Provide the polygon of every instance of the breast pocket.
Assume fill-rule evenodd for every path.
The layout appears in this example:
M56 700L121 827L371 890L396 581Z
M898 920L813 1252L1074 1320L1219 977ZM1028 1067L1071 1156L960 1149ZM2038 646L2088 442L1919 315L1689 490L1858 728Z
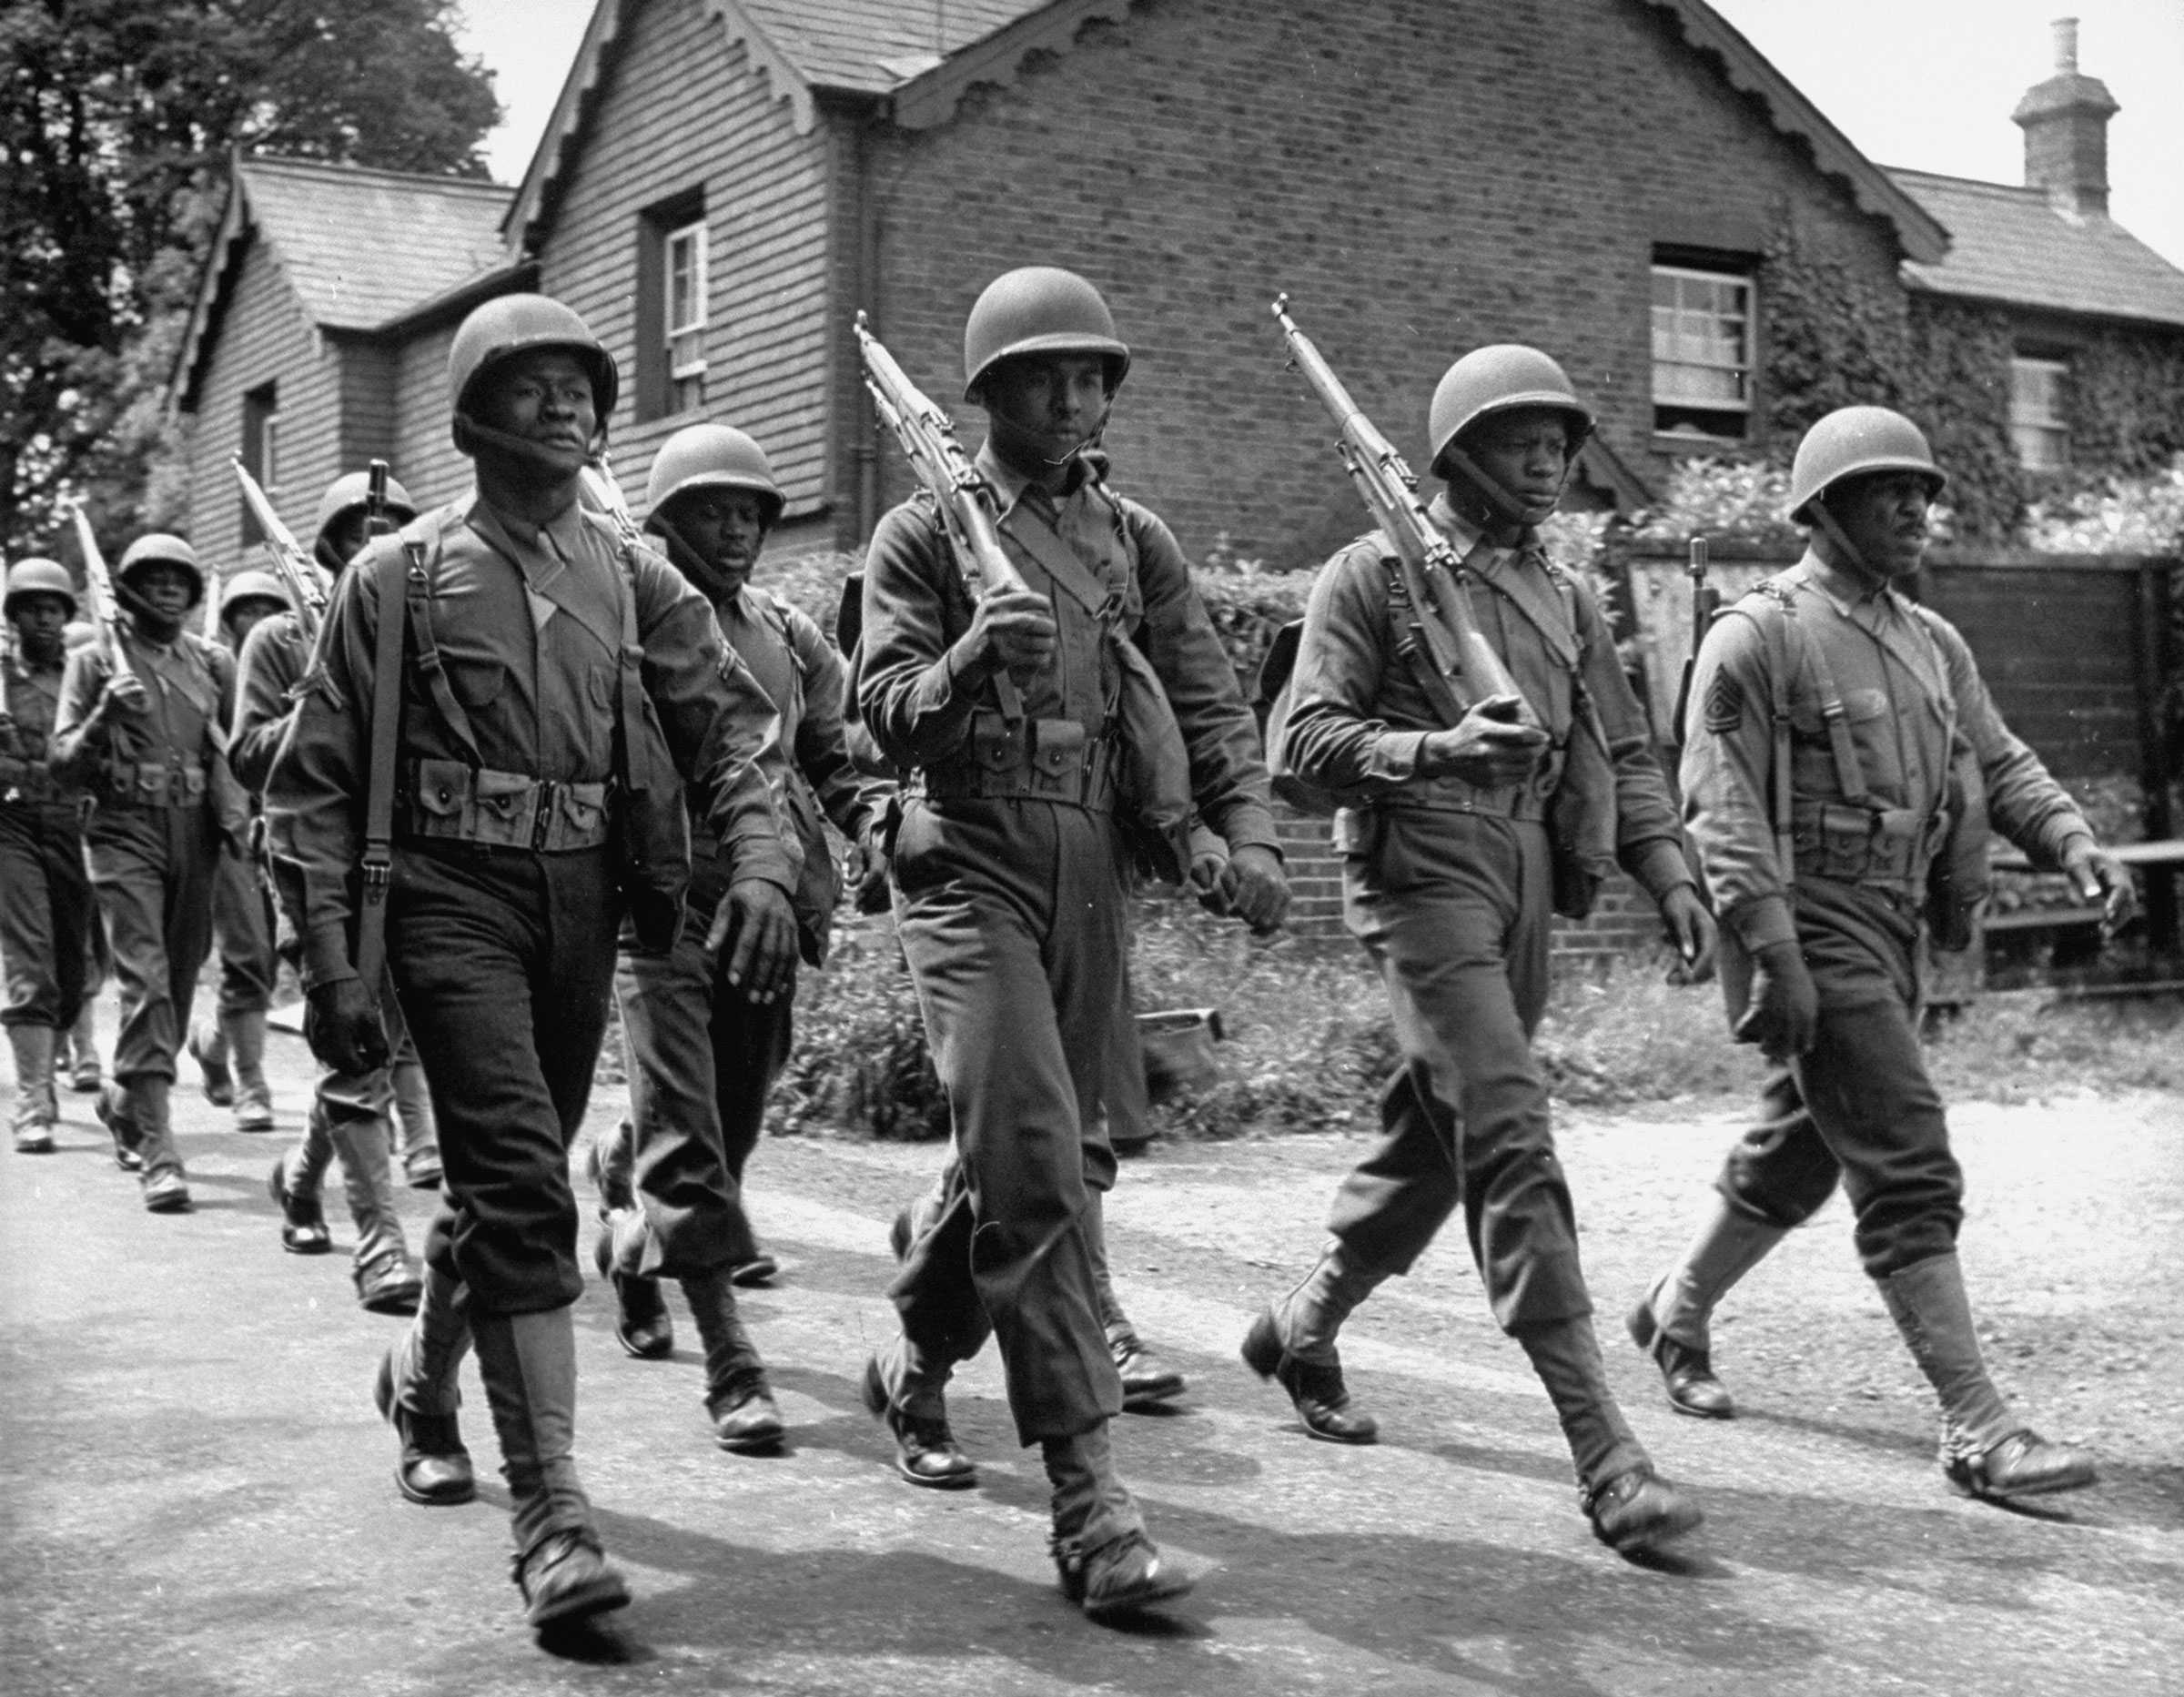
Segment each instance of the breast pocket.
M508 672L505 665L495 660L450 657L443 653L442 661L454 697L467 708L483 708L494 702L505 687Z

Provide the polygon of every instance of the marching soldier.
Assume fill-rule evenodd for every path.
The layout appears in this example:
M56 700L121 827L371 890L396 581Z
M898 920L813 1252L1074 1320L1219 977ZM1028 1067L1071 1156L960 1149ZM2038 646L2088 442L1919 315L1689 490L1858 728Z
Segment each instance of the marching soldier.
M626 1605L628 1587L608 1560L573 1462L577 1212L567 1166L608 1016L618 927L627 905L646 948L666 948L681 918L690 838L676 773L694 788L729 871L710 941L727 954L730 980L761 995L777 990L794 948L795 851L784 839L751 733L773 729L766 703L722 643L711 608L664 562L579 506L579 485L617 396L617 366L576 313L551 298L518 293L480 305L460 326L449 354L453 441L474 463L477 490L369 546L340 580L267 791L276 879L302 939L312 1047L338 1072L366 1073L388 1058L377 985L358 970L383 888L387 962L422 1059L439 1126L446 1187L428 1242L426 1288L409 1336L382 1363L377 1399L402 1439L397 1483L420 1503L467 1500L472 1474L456 1420L458 1363L474 1344L513 1502L516 1579L531 1624L541 1628ZM390 864L382 880L376 822L392 794ZM399 692L379 700L375 674Z
M55 772L92 790L99 803L85 829L90 875L108 935L121 995L121 1021L114 1045L113 1081L100 1091L96 1111L114 1136L117 1164L141 1173L145 1207L156 1212L187 1211L191 1199L169 1120L169 1097L198 972L210 947L213 889L223 845L239 841L247 827L243 798L227 766L225 728L233 700L234 663L225 650L184 628L205 591L204 574L187 541L157 532L139 538L125 551L116 572L116 594L124 603L126 628L70 657L56 732Z
M743 1170L762 1132L766 1098L791 1053L795 960L770 995L729 981L729 962L705 945L712 915L726 885L703 817L693 818L693 876L682 925L665 954L624 949L615 984L629 1048L634 1194L627 1191L631 1148L602 1150L593 1174L609 1208L596 1258L618 1293L617 1338L632 1358L662 1359L672 1349L672 1323L658 1284L662 1275L679 1278L705 1346L707 1409L720 1447L745 1454L777 1447L784 1430L758 1353L736 1311L733 1286L765 1283L779 1265L757 1245L741 1199ZM863 880L885 880L884 827L893 789L854 771L844 738L844 666L814 621L750 581L784 501L763 450L749 434L722 424L701 424L678 431L661 447L649 475L647 528L663 539L670 560L712 604L723 636L773 703L789 764L784 799L803 852L803 876L794 895L799 953L814 968L823 963L842 882L824 833L823 815L849 840Z
M300 1139L272 1166L268 1188L281 1214L281 1243L291 1254L321 1255L332 1247L320 1198L325 1173L339 1155L356 1237L351 1272L359 1305L370 1312L406 1314L415 1311L423 1286L397 1210L390 1159L392 1127L406 1068L413 1094L423 1095L422 1075L394 995L383 993L379 1003L390 1060L359 1073L321 1069ZM285 608L249 631L238 664L238 702L231 743L231 762L239 781L261 796L295 707L295 692L308 669L310 645L299 619ZM367 504L368 475L359 472L338 478L321 499L315 535L315 558L336 579L369 538L361 519ZM386 518L398 525L416 516L406 491L390 481ZM440 1167L429 1108L419 1108L436 1181Z
M54 1085L56 1039L68 1033L87 994L95 913L83 856L82 797L56 779L48 760L65 672L64 628L76 610L75 589L66 570L51 560L26 557L6 571L3 614L10 626L0 652L0 965L5 971L5 1023L15 1068L16 1096L10 1125L15 1151L26 1154L51 1152L58 1113Z
M223 853L215 884L213 933L219 961L219 989L214 1021L193 1029L187 1047L202 1073L204 1095L214 1106L232 1106L238 1132L269 1132L276 1125L271 1095L262 1069L268 1019L278 971L271 901L249 849ZM219 623L222 641L230 656L239 656L248 634L262 620L288 610L288 599L278 580L263 571L238 572L221 591Z
M1278 924L1287 899L1254 724L1171 533L1152 513L1108 491L1091 457L1130 358L1097 289L1069 271L1034 267L1006 273L983 292L966 323L966 398L987 411L990 432L976 463L998 497L1002 544L1032 589L971 599L927 500L905 501L879 522L866 559L860 713L881 751L911 777L894 854L897 922L956 1125L956 1161L943 1206L917 1210L892 1294L904 1329L866 1368L864 1399L895 1437L898 1470L915 1484L947 1488L976 1479L946 1425L944 1388L953 1366L996 1335L1020 1440L1040 1445L1053 1492L1054 1551L1065 1592L1096 1620L1182 1592L1189 1581L1162 1566L1136 1503L1116 1475L1107 1432L1123 1394L1095 1300L1088 1172L1107 1154L1090 1120L1126 999L1127 853L1117 798L1118 662L1110 644L1135 641L1155 668L1184 735L1198 810L1225 843L1192 869L1259 929Z
M1381 969L1404 1060L1382 1094L1382 1140L1337 1191L1325 1252L1302 1282L1255 1320L1242 1346L1247 1364L1284 1386L1311 1437L1350 1444L1374 1441L1377 1423L1350 1401L1335 1339L1346 1317L1380 1282L1408 1270L1459 1205L1495 1319L1520 1342L1554 1404L1576 1467L1582 1507L1597 1538L1624 1554L1653 1551L1699 1524L1699 1509L1657 1474L1608 1388L1579 1255L1572 1199L1553 1147L1546 1084L1530 1043L1547 1000L1550 928L1557 906L1583 907L1609 852L1656 902L1672 939L1694 973L1710 971L1714 934L1686 865L1673 803L1607 627L1586 587L1548 563L1535 529L1557 507L1569 468L1594 421L1554 360L1529 347L1501 345L1467 353L1442 376L1429 410L1432 469L1448 485L1429 513L1464 563L1455 585L1536 715L1491 697L1450 722L1408 621L1439 612L1411 608L1389 544L1372 532L1333 557L1313 586L1291 685L1293 705L1276 763L1356 802L1337 815L1349 924Z
M1989 823L2044 867L2060 870L2117 924L2133 904L2128 870L2099 847L2081 812L1997 714L1963 637L1945 620L1901 594L1923 560L1929 507L1946 483L1920 429L1897 412L1852 406L1819 419L1801 441L1792 468L1791 518L1811 532L1805 559L1735 605L1704 638L1693 679L1694 714L1682 769L1687 823L1726 933L1723 980L1734 1037L1759 1045L1771 1062L1754 1128L1731 1150L1694 1238L1632 1311L1630 1332L1661 1369L1672 1408L1704 1418L1730 1419L1734 1401L1711 1369L1709 1318L1723 1296L1842 1183L1854 1209L1856 1252L1942 1407L1941 1467L1950 1486L1969 1496L2007 1499L2081 1488L2096 1480L2089 1456L2042 1439L2009 1410L1985 1369L1956 1250L1963 1215L1963 1178L1917 1043L1921 937L1933 875L1941 878L1934 917L1946 937L1984 889Z

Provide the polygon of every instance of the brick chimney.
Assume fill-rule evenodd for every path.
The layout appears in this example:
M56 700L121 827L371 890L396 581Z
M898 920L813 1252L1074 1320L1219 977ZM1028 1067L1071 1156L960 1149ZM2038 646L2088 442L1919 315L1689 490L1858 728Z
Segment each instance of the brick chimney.
M2025 177L2027 186L2043 188L2057 209L2071 217L2108 214L2107 125L2119 107L2102 81L2081 74L2078 67L2078 18L2068 17L2054 21L2055 74L2027 91L2011 116L2025 132Z

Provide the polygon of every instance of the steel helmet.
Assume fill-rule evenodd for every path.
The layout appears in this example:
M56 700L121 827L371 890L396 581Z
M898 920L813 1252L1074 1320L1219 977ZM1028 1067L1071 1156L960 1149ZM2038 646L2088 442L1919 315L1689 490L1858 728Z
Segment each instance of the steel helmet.
M786 500L774 480L767 455L753 438L738 428L706 422L678 430L662 445L652 464L646 490L647 526L654 529L666 505L683 491L710 488L745 490L761 498L763 523L770 529L779 519Z
M993 366L1005 359L1035 354L1090 353L1106 359L1109 394L1119 387L1130 365L1130 348L1117 338L1112 316L1099 292L1080 275L1056 267L1027 267L1009 271L989 283L972 308L965 330L966 400L976 401L979 386Z
M369 474L364 470L342 474L328 486L318 504L313 528L314 549L324 564L328 531L349 514L365 507L368 503ZM387 516L399 526L416 517L415 505L405 488L389 475L386 488Z
M25 557L7 569L4 602L0 602L0 614L13 614L19 601L35 595L52 595L63 599L67 605L67 619L74 619L78 606L74 584L66 568L56 561L43 557Z
M265 600L276 602L279 611L292 611L292 602L283 584L272 574L264 571L248 570L238 573L228 581L219 597L219 615L224 621L238 603L252 600Z
M1437 386L1429 409L1430 466L1438 471L1443 453L1452 441L1487 416L1522 408L1548 408L1562 411L1571 419L1571 456L1595 428L1593 414L1578 398L1560 363L1540 350L1522 344L1494 344L1470 351L1449 367Z
M1930 481L1930 497L1938 497L1947 481L1936 461L1926 436L1908 418L1890 409L1875 406L1853 406L1836 409L1816 421L1801 439L1793 462L1788 516L1794 521L1804 521L1810 504L1837 483L1854 477L1892 470L1910 470L1924 474Z
M474 308L457 329L449 354L449 385L456 423L457 447L467 452L460 424L470 409L475 386L495 365L512 356L535 349L558 348L573 354L590 369L596 417L602 425L612 413L618 392L618 369L612 358L575 311L561 302L539 294L521 293L497 297Z
M153 532L138 538L125 550L115 573L122 583L126 583L134 572L152 563L169 563L184 567L193 581L192 607L201 601L206 589L205 574L193 548L187 541L173 534Z

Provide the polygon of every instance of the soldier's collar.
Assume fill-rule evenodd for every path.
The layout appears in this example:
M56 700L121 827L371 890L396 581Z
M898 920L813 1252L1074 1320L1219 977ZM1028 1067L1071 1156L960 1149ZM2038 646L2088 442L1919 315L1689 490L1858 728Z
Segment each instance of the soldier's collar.
M1860 608L1870 607L1878 611L1896 612L1896 595L1886 582L1869 589L1850 575L1826 563L1815 551L1809 549L1799 563L1811 585L1845 618L1852 617Z
M1000 516L1005 516L1025 499L1027 492L1035 490L1057 508L1081 487L1087 471L1080 461L1073 464L1068 480L1059 497L1041 490L1033 478L1013 467L993 450L990 441L982 445L976 459L976 469L994 488L1000 503Z
M1493 543L1481 530L1455 510L1445 490L1435 495L1428 507L1428 518L1446 535L1465 564L1485 573L1495 570L1504 559L1517 559L1540 551L1537 530L1528 527L1521 533L1516 546L1508 548Z

